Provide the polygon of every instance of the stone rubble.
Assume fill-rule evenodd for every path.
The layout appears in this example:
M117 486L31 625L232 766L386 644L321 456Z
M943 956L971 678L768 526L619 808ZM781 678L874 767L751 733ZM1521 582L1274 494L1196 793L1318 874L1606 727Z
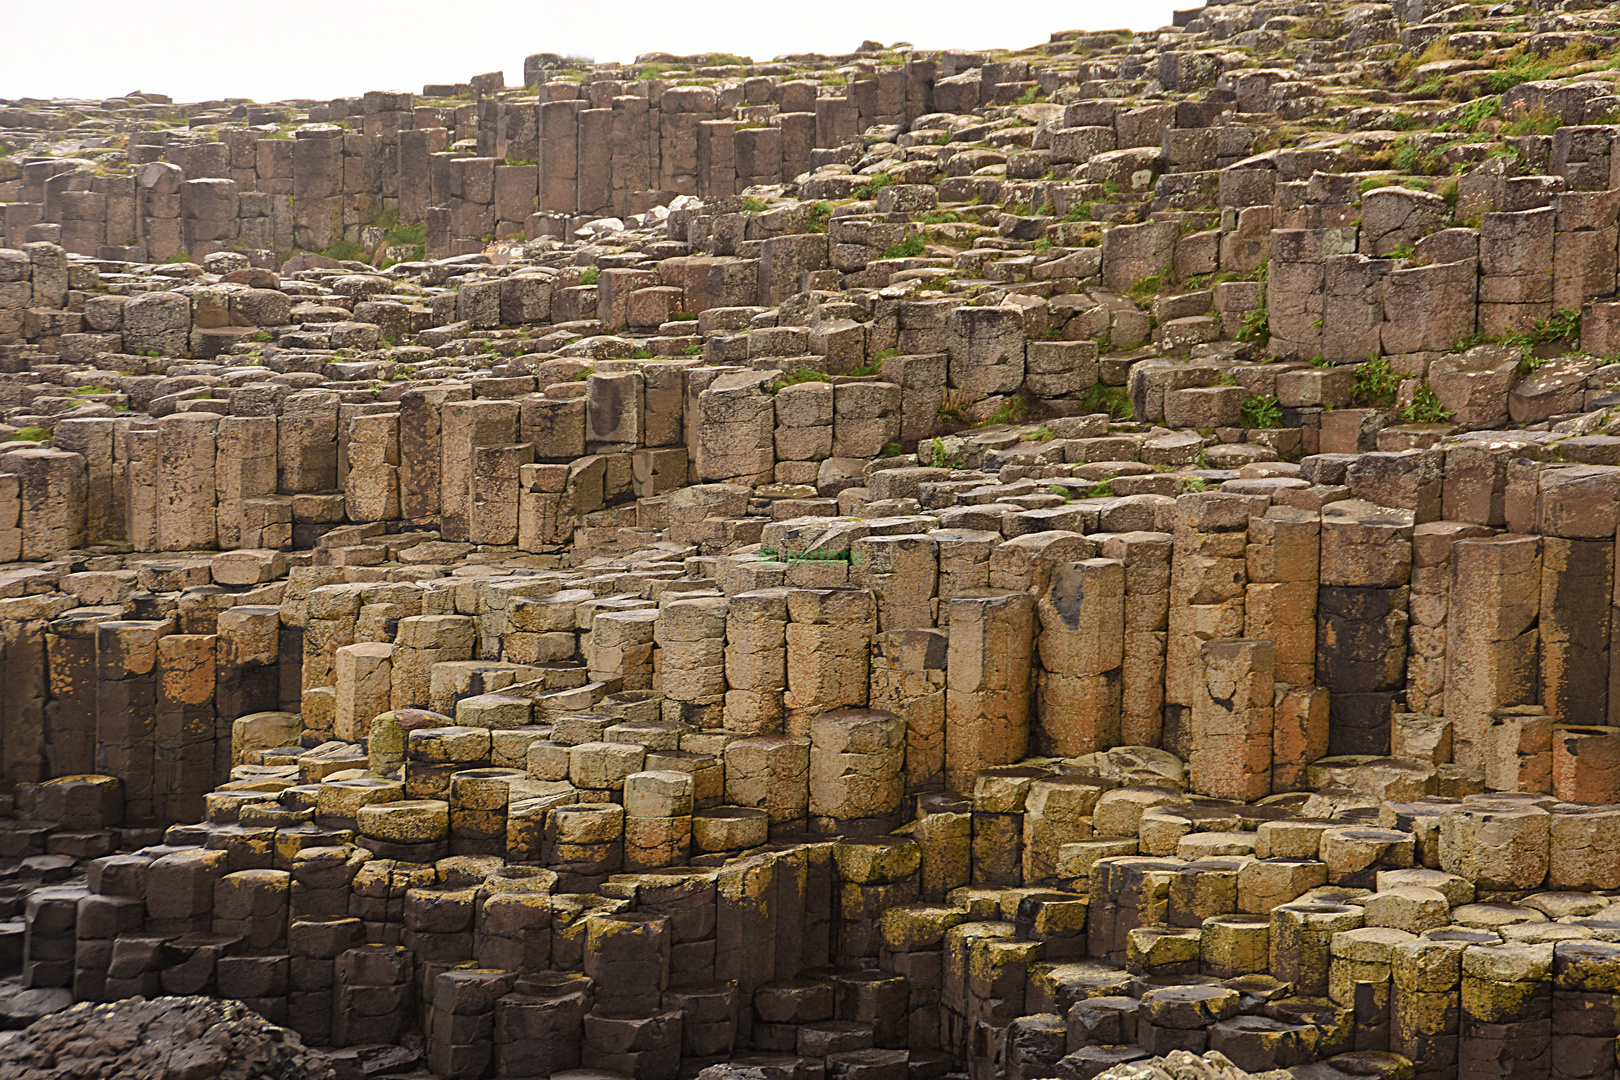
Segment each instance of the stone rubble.
M106 1005L82 1004L42 1019L0 1045L0 1075L26 1080L54 1078L126 1077L156 1080L205 1080L214 1076L226 1080L333 1080L336 1074L320 1052L301 1047L297 1035L269 1024L237 1003L193 996L124 1001Z

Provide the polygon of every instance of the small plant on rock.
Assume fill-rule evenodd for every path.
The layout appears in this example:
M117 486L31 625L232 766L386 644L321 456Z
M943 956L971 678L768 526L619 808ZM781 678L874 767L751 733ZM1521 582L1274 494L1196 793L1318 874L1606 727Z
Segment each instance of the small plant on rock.
M872 175L863 185L856 188L854 194L857 199L864 200L874 198L877 192L884 187L892 185L894 181L891 175L886 172L880 172Z
M1245 427L1253 429L1275 429L1283 426L1283 411L1276 396L1256 396L1248 399L1241 407L1241 417Z
M1264 348L1270 341L1269 323L1269 313L1267 307L1259 307L1244 313L1242 320L1242 328L1237 335L1237 339Z
M1443 423L1451 419L1454 413L1446 409L1426 379L1418 386L1411 403L1403 408L1400 415L1403 422L1411 424L1434 424Z
M1098 381L1086 391L1080 402L1080 412L1085 413L1106 413L1117 420L1128 420L1134 415L1134 406L1129 396L1122 388L1110 386Z
M921 234L913 234L886 249L882 257L883 259L912 258L921 256L925 249L925 242Z
M847 373L853 377L869 377L881 374L882 368L882 357L874 357Z
M943 439L936 437L930 440L928 451L930 467L942 469L956 469L961 467L963 461L953 455L950 447Z
M770 393L774 394L786 387L809 382L830 382L832 378L828 374L808 368L801 368L796 371L772 382L769 386Z
M1128 296L1139 305L1145 303L1157 294L1164 281L1164 275L1151 275L1140 280L1133 284L1127 292Z
M1394 404L1395 396L1401 380L1391 369L1388 360L1381 356L1371 355L1358 371L1352 389L1353 400L1362 407L1387 408Z
M980 426L991 426L1017 423L1021 420L1027 409L1024 399L1015 396L997 408Z
M973 421L968 411L969 402L960 391L947 390L937 410L937 416L942 420L953 423L964 424L969 424Z

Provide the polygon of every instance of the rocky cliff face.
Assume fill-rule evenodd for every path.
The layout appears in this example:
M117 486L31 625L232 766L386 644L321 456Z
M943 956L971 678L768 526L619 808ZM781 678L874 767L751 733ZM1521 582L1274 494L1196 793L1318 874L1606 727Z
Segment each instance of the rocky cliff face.
M0 1075L431 1075L650 1080L1189 1080L1613 1076L1620 1009L1620 696L1613 644L1620 459L1613 11L1411 4L1212 5L1151 34L1066 32L1021 52L930 52L868 44L847 57L671 57L589 66L537 53L517 89L496 77L328 102L24 101L0 113L0 650L0 1027Z

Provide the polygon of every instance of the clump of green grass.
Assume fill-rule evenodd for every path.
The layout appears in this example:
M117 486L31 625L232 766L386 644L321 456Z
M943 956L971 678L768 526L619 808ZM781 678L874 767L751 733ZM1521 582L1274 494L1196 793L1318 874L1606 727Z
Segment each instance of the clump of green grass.
M1129 396L1123 388L1109 386L1098 380L1085 392L1080 403L1080 410L1084 413L1106 413L1117 420L1129 420L1134 414L1134 406Z
M320 253L326 257L341 261L356 261L363 260L369 253L359 244L345 239L338 241Z
M886 259L903 258L914 258L922 255L925 249L925 242L921 234L911 234L904 239L886 249L882 257Z
M894 183L892 176L886 172L880 172L873 175L863 184L856 188L854 194L857 199L864 200L873 198L879 190Z
M1502 126L1501 133L1506 136L1552 135L1562 123L1558 116L1547 114L1542 108L1538 108Z
M1145 277L1133 284L1127 292L1128 296L1139 305L1145 303L1157 294L1164 282L1164 274Z
M1018 423L1024 415L1027 409L1027 405L1023 399L1014 397L999 407L978 426L992 426Z
M1420 161L1420 152L1418 146L1408 138L1403 137L1395 142L1392 147L1391 160L1391 166L1403 173L1410 173L1418 170Z
M882 360L875 357L870 359L848 372L851 377L868 377L881 374L882 368Z
M785 387L811 382L830 382L832 377L825 373L806 368L801 368L796 371L772 382L769 387L771 393L775 394Z
M1283 427L1283 411L1276 396L1254 396L1245 401L1241 407L1241 416L1245 427L1253 429L1270 429Z
M1493 93L1501 94L1523 83L1544 79L1555 70L1555 65L1528 53L1524 53L1512 59L1509 63L1486 74L1485 83Z
M425 225L416 225L397 225L386 232L383 238L384 247L395 246L412 246L425 244Z
M50 437L50 432L43 428L35 426L27 426L17 430L9 441L47 441Z
M1476 132L1485 121L1500 116L1500 99L1496 97L1480 97L1465 103L1462 111L1454 126L1456 130L1468 133Z

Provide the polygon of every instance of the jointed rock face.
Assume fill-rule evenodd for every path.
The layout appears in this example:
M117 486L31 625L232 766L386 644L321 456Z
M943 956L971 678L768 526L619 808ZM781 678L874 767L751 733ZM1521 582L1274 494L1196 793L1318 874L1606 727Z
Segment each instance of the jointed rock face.
M1610 8L1245 2L1189 11L1158 33L1064 33L1024 53L928 53L869 44L849 57L645 57L628 68L531 56L521 90L500 78L330 102L173 104L159 95L0 105L0 633L0 1026L34 1028L0 1043L0 1076L228 1076L290 1068L332 1074L742 1080L1240 1080L1245 1076L1591 1080L1615 1076L1620 993L1620 654L1612 646L1620 488L1620 126ZM287 1032L197 1000L63 1008L170 994L235 999Z

